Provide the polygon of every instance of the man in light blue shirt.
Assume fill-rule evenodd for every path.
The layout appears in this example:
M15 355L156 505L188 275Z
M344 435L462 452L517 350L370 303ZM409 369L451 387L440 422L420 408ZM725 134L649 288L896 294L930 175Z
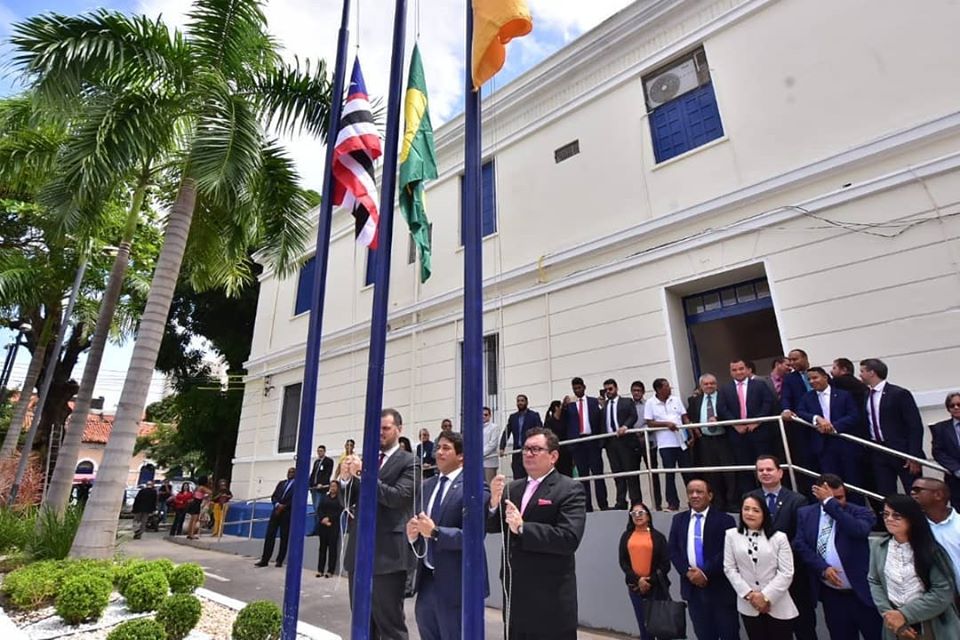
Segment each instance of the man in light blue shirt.
M946 551L951 559L958 585L960 582L960 516L950 505L950 491L946 483L938 479L926 477L922 477L914 480L910 492L912 496L922 508L927 518L934 536L937 541Z
M702 436L692 450L694 466L708 467L715 466L731 466L736 464L726 427L720 426L715 427L705 426L699 430ZM699 393L688 398L687 413L690 418L700 424L712 423L717 421L718 384L715 376L710 373L705 373L699 377ZM738 509L739 499L736 475L732 472L712 472L704 475L714 489L714 506L722 510L734 511Z

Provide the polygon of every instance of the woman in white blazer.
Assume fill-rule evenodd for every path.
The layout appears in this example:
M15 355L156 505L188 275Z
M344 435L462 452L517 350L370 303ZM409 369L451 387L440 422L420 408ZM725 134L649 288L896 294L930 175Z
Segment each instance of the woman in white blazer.
M788 592L794 574L793 553L785 533L773 531L770 513L761 499L750 495L742 501L740 526L726 530L724 554L724 572L738 597L737 605L748 636L751 640L788 640L792 637L793 621L798 615L798 611Z

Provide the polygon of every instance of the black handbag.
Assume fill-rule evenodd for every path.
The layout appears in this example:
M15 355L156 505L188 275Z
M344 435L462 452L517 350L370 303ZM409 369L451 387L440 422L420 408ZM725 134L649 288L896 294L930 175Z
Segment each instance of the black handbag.
M686 638L686 603L669 600L656 600L648 599L643 604L644 621L647 633L658 640L681 640Z

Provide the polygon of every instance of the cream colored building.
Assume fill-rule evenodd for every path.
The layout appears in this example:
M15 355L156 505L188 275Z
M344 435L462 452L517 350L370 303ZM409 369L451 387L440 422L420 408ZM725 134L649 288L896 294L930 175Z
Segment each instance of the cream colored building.
M959 4L945 0L910 3L893 0L652 0L633 4L497 92L484 103L484 155L497 198L488 198L484 254L488 401L502 424L521 391L539 411L568 392L570 377L582 375L591 391L610 375L625 385L666 376L686 396L699 370L723 374L732 354L755 359L765 375L770 357L800 346L816 365L838 358L881 357L890 365L890 380L913 390L928 420L940 417L945 392L960 386L955 362L960 350L960 161ZM462 116L436 131L441 176L428 188L428 209L433 222L434 276L421 287L399 212L393 246L385 404L399 408L409 428L437 429L444 416L458 421L463 258L459 225L463 129ZM298 289L310 281L310 265L299 278L263 277L233 477L237 496L266 495L291 461L307 328L307 314L298 314ZM366 254L355 247L350 216L341 212L334 219L314 441L337 454L344 440L361 435L372 288L365 285Z

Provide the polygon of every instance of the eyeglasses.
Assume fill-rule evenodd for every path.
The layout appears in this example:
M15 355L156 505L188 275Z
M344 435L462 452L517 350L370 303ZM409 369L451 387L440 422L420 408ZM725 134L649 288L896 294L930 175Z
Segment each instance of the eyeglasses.
M948 405L948 408L953 409L960 408L960 403L952 403Z
M643 510L639 510L637 511L631 511L630 514L631 517L636 518L642 516L648 515L648 512Z
M544 452L548 451L548 449L544 447L534 446L524 446L522 449L522 453L534 456Z
M901 514L893 512L884 511L882 515L883 520L888 520L898 522L902 521L904 518Z

